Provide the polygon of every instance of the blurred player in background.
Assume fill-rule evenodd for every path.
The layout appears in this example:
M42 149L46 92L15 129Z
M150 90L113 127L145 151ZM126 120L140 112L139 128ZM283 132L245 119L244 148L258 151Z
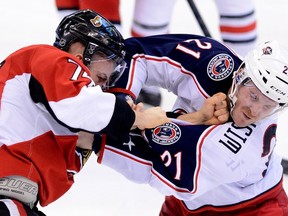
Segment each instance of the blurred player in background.
M120 0L55 0L56 6L59 14L59 18L61 19L66 16L80 9L90 9L94 11L96 11L105 17L121 32L121 19L119 10L120 4Z
M256 25L255 6L253 0L215 0L215 4L218 10L219 18L219 28L221 37L223 42L236 51L239 55L245 56L247 52L253 49L256 44L257 32ZM172 18L174 5L177 0L135 0L135 6L132 26L131 29L131 35L139 37L152 35L169 33L169 24Z
M244 56L250 51L254 48L257 42L257 32L256 17L254 1L252 0L215 0L216 7L218 8L219 16L219 28L221 35L222 41L227 45L236 51L239 55Z

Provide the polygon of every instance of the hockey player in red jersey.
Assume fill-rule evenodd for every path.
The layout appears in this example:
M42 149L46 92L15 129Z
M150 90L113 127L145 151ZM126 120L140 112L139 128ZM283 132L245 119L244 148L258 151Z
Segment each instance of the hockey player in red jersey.
M74 181L72 176L80 171L85 162L88 152L77 148L78 131L86 131L93 133L106 133L118 140L128 140L130 128L149 128L169 121L164 111L157 106L143 111L141 104L134 105L123 100L116 98L113 94L101 91L112 86L121 75L126 64L123 59L125 55L125 48L121 34L109 21L97 13L90 10L83 10L65 17L59 25L56 31L57 36L54 45L33 45L17 50L0 63L0 98L1 102L0 115L0 215L18 215L22 216L31 215L40 215L35 206L38 200L43 207L60 198L70 188Z
M168 33L169 22L172 12L174 4L174 0L154 0L138 1L138 0L135 3L134 17L133 21L133 25L131 28L131 36L146 36L151 35ZM67 15L73 11L80 9L91 9L98 12L108 19L121 31L122 27L121 25L120 4L120 0L81 0L83 1L75 0L56 0L55 2L60 18ZM156 87L149 87L143 86L141 93L136 101L141 101L147 104L154 106L159 106L161 103L161 95L160 90ZM145 22L143 23L136 21L140 19ZM145 29L138 32L136 31L140 28ZM134 27L137 23L136 29L134 31ZM151 24L147 24L147 22Z
M233 79L230 71L240 60L226 47L217 43L210 38L190 36L191 40L180 41L186 36L178 34L178 45L173 45L177 39L177 35L162 36L168 46L160 50L161 36L148 37L146 42L152 46L143 46L146 38L139 38L137 47L146 47L145 54L140 52L134 55L140 58L139 63L145 59L147 66L145 70L152 70L147 79L150 84L160 84L180 96L175 106L183 110L188 109L196 111L202 106L206 98L217 89L227 93L229 99L231 119L226 124L210 126L194 125L188 122L195 117L173 114L186 121L175 120L152 129L130 133L130 141L121 145L109 136L103 136L101 143L98 135L93 146L99 157L98 162L110 167L122 174L130 180L139 183L147 183L167 196L161 210L160 216L186 216L190 215L217 216L250 216L259 214L267 216L273 215L282 216L288 215L288 199L282 185L283 171L281 164L281 158L275 151L278 112L287 107L288 99L288 51L281 46L275 41L267 42L259 45L256 49L249 52L234 73ZM184 54L190 56L187 61L180 63L184 58ZM155 47L156 41L159 46ZM137 64L135 60L133 67ZM144 64L140 65L145 68Z

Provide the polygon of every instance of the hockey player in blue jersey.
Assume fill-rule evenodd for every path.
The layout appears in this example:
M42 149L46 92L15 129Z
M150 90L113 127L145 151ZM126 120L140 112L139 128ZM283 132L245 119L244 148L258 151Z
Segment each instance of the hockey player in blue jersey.
M219 92L227 93L231 85L233 72L238 69L242 61L237 54L221 43L211 38L196 35L176 34L163 35L125 39L125 44L127 51L125 62L126 60L128 66L115 87L109 90L112 92L129 94L132 98L136 99L143 85L150 86L158 86L174 93L178 98L173 109L178 109L187 112L191 112L200 109L205 99ZM199 104L195 104L196 100Z
M247 55L243 62L236 54L220 43L210 38L190 35L168 35L143 38L134 38L126 40L126 45L132 57L127 75L127 80L121 83L126 90L122 91L136 97L142 84L157 85L167 89L178 95L174 108L181 111L181 115L173 113L172 116L186 121L176 120L150 130L131 132L131 141L122 145L110 137L102 137L101 147L95 143L98 150L98 162L113 168L134 182L149 184L167 196L161 210L160 216L205 215L257 215L260 211L262 215L288 215L288 199L282 185L283 170L281 164L281 158L273 151L276 144L276 133L278 112L288 105L288 53L275 41L262 44ZM228 94L231 118L226 124L209 126L191 124L194 115L203 105L206 99L220 91ZM113 90L121 93L118 87Z

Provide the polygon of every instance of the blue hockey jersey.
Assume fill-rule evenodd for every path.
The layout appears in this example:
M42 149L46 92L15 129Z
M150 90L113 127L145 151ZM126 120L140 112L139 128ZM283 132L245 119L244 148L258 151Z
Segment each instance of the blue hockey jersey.
M211 38L196 35L182 34L169 34L167 35L161 35L126 39L125 42L127 53L125 60L128 66L115 87L109 90L113 92L120 92L131 95L134 99L138 96L140 91L144 84L148 86L158 86L168 90L178 96L174 109L181 109L187 112L198 110L202 107L204 100L208 97L219 92L227 93L231 85L232 81L233 72L237 70L242 61L233 51L221 43Z

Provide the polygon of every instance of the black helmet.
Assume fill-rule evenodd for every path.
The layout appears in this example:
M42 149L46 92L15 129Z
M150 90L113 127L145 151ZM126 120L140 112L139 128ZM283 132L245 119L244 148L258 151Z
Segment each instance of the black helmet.
M54 43L54 46L62 50L67 51L72 43L78 41L85 45L85 50L83 56L83 61L85 65L89 66L92 56L97 52L102 52L110 58L114 60L119 67L117 69L120 74L121 75L124 69L125 65L124 61L125 51L124 40L121 34L112 23L105 18L101 15L91 10L87 9L85 10L80 10L67 16L63 18L56 30L56 39ZM118 78L119 78L119 73L117 74Z

